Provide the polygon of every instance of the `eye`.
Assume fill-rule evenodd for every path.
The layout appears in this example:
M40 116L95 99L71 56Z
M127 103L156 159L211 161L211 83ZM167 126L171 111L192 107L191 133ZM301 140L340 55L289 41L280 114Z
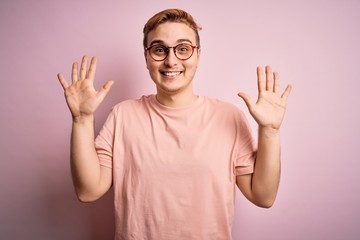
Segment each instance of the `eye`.
M186 53L186 52L190 51L191 46L183 44L181 45L179 45L176 49L176 51L182 53Z
M162 54L166 52L166 47L162 46L155 46L152 48L152 52L156 54Z

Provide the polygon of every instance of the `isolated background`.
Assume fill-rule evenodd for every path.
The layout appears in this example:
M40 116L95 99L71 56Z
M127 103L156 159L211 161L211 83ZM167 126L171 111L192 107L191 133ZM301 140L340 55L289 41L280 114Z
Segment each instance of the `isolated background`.
M282 180L277 201L271 209L261 209L252 205L237 191L236 214L233 226L234 239L302 240L307 239L360 239L360 189L359 136L360 96L359 62L360 50L360 0L266 1L209 1L205 0L191 1L140 0L132 1L111 0L107 1L0 0L0 70L1 76L0 93L0 153L0 239L91 239L113 239L113 209L111 192L96 203L82 204L77 201L72 186L69 168L69 139L71 120L56 73L61 72L70 80L71 62L80 60L84 54L97 56L99 60L96 82L97 88L112 78L116 82L96 116L96 132L101 127L113 105L125 99L138 97L155 91L146 69L142 46L142 28L147 19L157 12L166 8L183 8L192 14L201 25L202 59L195 81L195 89L199 94L211 96L234 103L245 111L256 135L256 127L241 99L236 96L238 91L244 91L256 97L256 66L269 64L280 73L283 89L288 82L293 85L282 130Z

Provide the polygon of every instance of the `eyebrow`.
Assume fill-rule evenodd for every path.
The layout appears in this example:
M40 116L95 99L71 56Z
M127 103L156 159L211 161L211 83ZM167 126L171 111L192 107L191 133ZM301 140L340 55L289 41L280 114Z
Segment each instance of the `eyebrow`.
M151 46L155 44L159 44L166 45L164 41L162 40L154 40L150 43L150 47ZM187 39L183 38L185 39L179 39L175 42L178 43L180 43L187 42L191 44L193 44L191 40Z

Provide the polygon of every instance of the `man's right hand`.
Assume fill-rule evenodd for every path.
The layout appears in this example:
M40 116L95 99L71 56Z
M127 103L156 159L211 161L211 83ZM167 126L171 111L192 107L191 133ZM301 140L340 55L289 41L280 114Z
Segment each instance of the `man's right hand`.
M109 91L114 82L115 81L109 81L103 85L103 86L98 92L94 88L94 80L96 69L97 57L92 57L89 69L87 72L87 64L88 60L87 56L83 56L80 68L80 74L78 71L78 62L73 63L72 70L72 83L70 86L60 72L57 76L63 88L67 104L72 114L73 120L89 117L93 117L94 113L105 97Z

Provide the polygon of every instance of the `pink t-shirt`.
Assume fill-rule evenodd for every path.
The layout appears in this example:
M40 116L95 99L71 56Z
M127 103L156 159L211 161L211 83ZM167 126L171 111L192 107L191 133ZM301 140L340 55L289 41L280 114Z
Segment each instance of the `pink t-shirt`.
M95 141L97 151L100 160L100 164L113 169L113 179L115 210L115 220L116 228L115 239L127 240L131 239L142 240L227 240L231 239L231 226L233 220L236 176L253 172L256 151L256 147L249 127L242 112L235 106L221 101L201 96L192 105L182 108L171 108L161 105L156 99L155 95L149 95L137 100L127 100L115 106Z

